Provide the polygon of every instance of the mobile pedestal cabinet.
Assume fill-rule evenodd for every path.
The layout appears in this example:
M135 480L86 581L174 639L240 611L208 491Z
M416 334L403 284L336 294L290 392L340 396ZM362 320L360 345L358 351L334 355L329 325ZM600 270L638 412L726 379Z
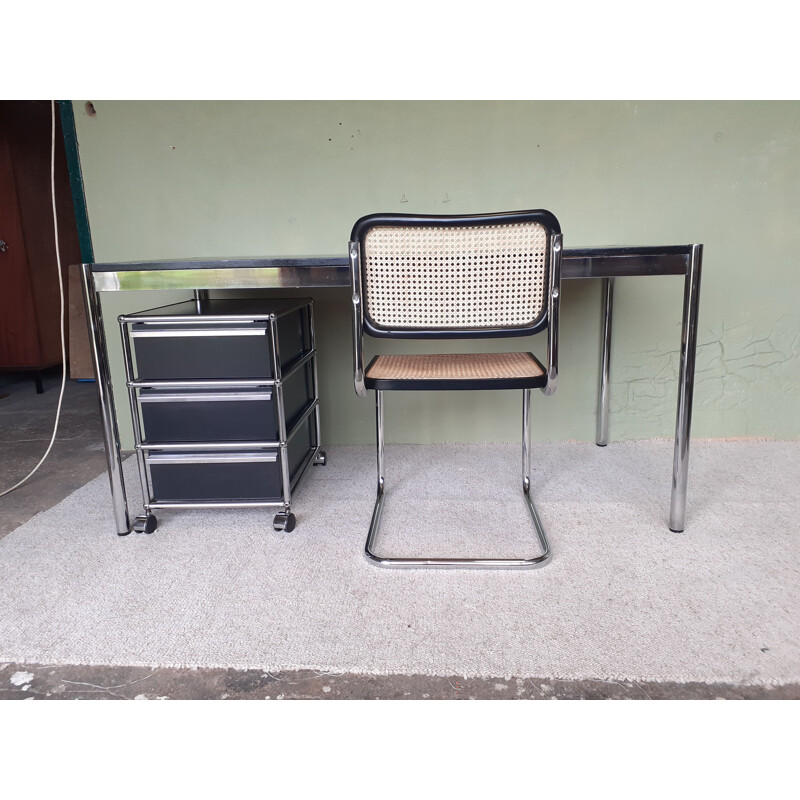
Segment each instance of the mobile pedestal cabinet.
M296 520L291 510L292 492L311 464L325 464L325 452L320 450L318 386L312 303L311 299L235 300L198 299L119 317L137 457L145 512L134 520L134 531L152 533L157 524L153 508L244 507L279 507L273 522L275 530L292 531Z

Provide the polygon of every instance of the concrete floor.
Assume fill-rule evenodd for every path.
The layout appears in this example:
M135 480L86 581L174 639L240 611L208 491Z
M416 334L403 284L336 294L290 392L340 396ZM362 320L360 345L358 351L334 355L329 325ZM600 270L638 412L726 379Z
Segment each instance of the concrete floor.
M417 676L334 675L311 672L271 673L257 670L191 669L0 663L0 699L547 699L800 699L800 683L775 687L717 684L644 683L632 681L563 681L544 678L472 679ZM95 384L67 381L58 438L48 459L26 484L0 500L0 539L40 512L51 507L106 469ZM0 492L25 476L43 455L51 436L60 385L60 369L45 374L45 393L37 395L32 377L0 372Z

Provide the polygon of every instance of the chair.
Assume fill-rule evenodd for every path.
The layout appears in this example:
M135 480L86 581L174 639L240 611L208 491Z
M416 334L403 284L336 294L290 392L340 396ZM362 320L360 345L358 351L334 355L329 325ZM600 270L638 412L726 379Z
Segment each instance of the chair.
M557 219L549 211L539 210L482 215L455 216L376 214L363 217L354 224L349 245L353 310L354 376L356 394L364 398L369 390L376 391L377 495L364 553L370 561L385 567L485 567L522 568L542 566L550 560L550 548L530 493L530 391L537 387L550 396L556 389L562 237ZM383 391L480 390L523 390L522 435L522 488L542 553L529 558L397 558L375 555L374 546L385 499ZM363 335L402 339L450 339L514 337L538 333L547 330L547 366L530 353L378 355L363 369Z

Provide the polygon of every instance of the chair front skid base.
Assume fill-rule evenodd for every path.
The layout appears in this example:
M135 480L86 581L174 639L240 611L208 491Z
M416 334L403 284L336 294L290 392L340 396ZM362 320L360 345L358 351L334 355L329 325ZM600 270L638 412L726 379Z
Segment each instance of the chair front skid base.
M432 567L447 568L459 568L528 569L545 566L551 559L550 547L528 489L523 487L523 494L527 503L538 539L543 551L541 555L526 559L462 558L434 558L392 557L380 556L372 551L380 523L385 495L385 489L380 485L377 495L364 553L368 561L379 566L391 568L399 567L414 568Z

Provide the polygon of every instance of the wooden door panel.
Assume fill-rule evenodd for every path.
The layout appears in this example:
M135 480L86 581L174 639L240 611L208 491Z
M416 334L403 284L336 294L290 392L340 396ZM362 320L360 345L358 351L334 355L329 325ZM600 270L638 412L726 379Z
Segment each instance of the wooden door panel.
M25 245L7 136L7 129L0 116L0 239L6 242L7 250L0 253L0 367L22 368L38 366L41 358L35 318L32 313L33 299L29 280Z
M52 211L51 176L52 118L50 101L0 101L0 138L3 147L0 169L0 237L10 243L8 252L0 254L0 367L37 369L61 363L60 297ZM59 113L56 114L55 182L61 266L66 303L68 266L80 262L80 250ZM9 237L14 239L13 249Z

